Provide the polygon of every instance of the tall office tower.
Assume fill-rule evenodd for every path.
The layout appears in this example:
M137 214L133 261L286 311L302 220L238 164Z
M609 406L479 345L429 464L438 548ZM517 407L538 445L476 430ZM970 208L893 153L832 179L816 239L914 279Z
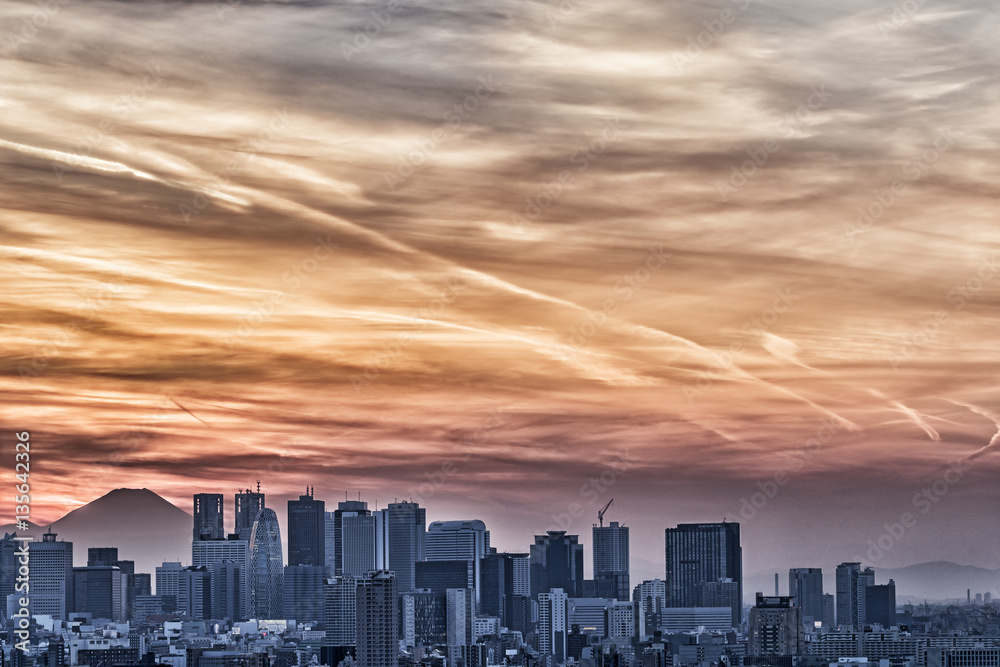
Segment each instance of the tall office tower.
M813 626L815 622L823 622L823 576L821 568L791 568L789 572L789 597L793 598L792 604L802 610L803 622L808 626Z
M250 571L250 588L251 606L253 617L259 619L282 619L283 591L282 587L283 571L282 547L277 516L273 510L265 508L259 512L252 529L249 547L251 564Z
M667 528L665 532L665 580L667 591L668 607L692 607L699 606L702 595L703 584L730 579L738 585L736 599L731 606L733 627L739 626L742 619L742 550L740 544L740 524L725 522L700 524L680 524L675 528Z
M824 628L829 629L836 626L836 597L832 594L824 593L822 597L822 607L823 611L822 622Z
M866 597L865 592L868 587L874 585L875 579L874 570L870 567L862 570L860 563L854 562L845 562L838 566L836 572L836 594L837 624L844 629L851 628L858 630L862 630L866 622Z
M877 624L886 629L896 626L896 605L895 582L891 578L886 585L868 585L865 590L865 607L866 617L865 622L872 625Z
M337 665L349 654L354 655L357 641L357 578L349 576L338 576L324 580L324 636L321 644L331 654L330 665Z
M84 567L73 568L73 612L92 613L94 618L106 619L116 622L125 621L127 598L127 592L120 569L113 566L96 565Z
M30 591L31 611L32 615L49 615L64 621L72 605L73 542L56 541L57 534L50 531L44 534L41 542L29 542L28 547L30 566Z
M255 493L249 489L235 494L235 528L234 532L240 540L249 540L258 513L264 508L265 498L264 494L259 492L259 483Z
M560 588L555 588L548 592L538 593L538 650L542 657L549 656L555 656L555 663L564 662L567 656L568 614L568 595Z
M206 566L189 566L181 569L178 573L176 599L176 612L181 615L196 620L204 620L212 617L211 592L211 574Z
M739 595L739 585L733 579L725 578L720 580L712 582L706 582L700 585L701 594L700 603L696 606L705 607L727 607L731 609L735 606L739 606L742 610L742 604Z
M593 572L597 596L625 601L630 600L631 590L629 576L629 528L612 521L608 527L593 525Z
M375 518L367 507L367 503L362 501L346 501L338 503L337 511L326 513L326 543L327 547L326 562L331 567L330 572L339 575L362 576L376 568L375 553Z
M481 574L481 559L490 552L490 534L482 520L467 520L465 521L438 521L430 523L425 534L424 557L427 561L439 561L469 559L473 562L472 578L467 587L475 589L476 604L480 604Z
M319 622L323 621L324 605L324 582L326 578L326 566L307 566L291 565L284 568L283 583L283 618L299 621L312 621Z
M537 599L538 595L555 588L562 589L569 596L577 597L582 595L583 583L583 548L577 535L568 535L563 531L548 531L546 535L535 536L535 542L530 548L531 578L531 596Z
M651 637L662 626L663 616L663 610L666 606L666 590L665 581L658 579L644 581L635 587L633 593L633 599L635 614L635 625L636 635L641 641Z
M479 593L478 615L482 616L499 618L501 626L506 627L512 622L513 602L514 559L512 554L506 553L498 553L492 548L490 553L483 557L481 564L481 589Z
M801 609L792 605L792 598L785 596L766 597L758 592L755 606L751 609L749 619L749 632L748 655L758 657L801 656L804 649L804 635Z
M243 597L245 593L242 586L241 564L231 561L221 561L213 564L211 568L211 605L212 617L219 620L237 621L243 618Z
M224 529L223 494L200 493L194 495L193 536L193 540L210 539L222 539L226 537Z
M200 540L192 542L192 566L203 566L214 573L216 564L223 563L234 563L239 577L239 589L238 598L240 607L236 617L241 620L251 617L250 595L251 565L251 554L248 540L228 539L224 540ZM160 596L159 584L156 592Z
M399 620L396 577L390 572L378 571L358 580L356 592L356 636L357 644L356 661L359 667L394 667L398 662L398 646Z
M87 566L92 567L103 566L107 567L114 566L118 560L118 549L115 547L93 547L88 549L88 555Z
M177 596L180 584L179 582L183 567L180 562L163 562L162 565L155 568L155 585L156 595L161 596L170 595Z
M867 600L866 591L868 587L875 585L875 571L870 567L866 567L859 572L858 579L858 601L859 605L858 610L858 629L863 631L864 625L870 623L867 613Z
M287 508L288 527L289 565L325 566L325 501L315 499L311 490L307 489L306 495L300 496L298 500L289 500Z
M473 643L474 602L472 589L460 588L446 590L446 647L449 665L461 664L465 656L465 648Z
M415 563L424 559L424 543L426 520L426 510L414 502L397 502L389 504L384 515L386 541L384 548L385 567L395 574L398 591L403 592L415 589Z

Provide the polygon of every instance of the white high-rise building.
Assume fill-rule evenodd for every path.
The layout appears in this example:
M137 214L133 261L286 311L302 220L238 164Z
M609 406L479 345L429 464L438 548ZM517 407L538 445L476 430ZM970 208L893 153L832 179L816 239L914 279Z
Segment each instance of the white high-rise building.
M560 587L545 593L540 593L538 597L538 648L542 656L555 656L557 663L565 660L567 655L568 615L568 595Z
M30 577L30 591L31 613L35 615L50 615L59 619L65 620L70 609L72 594L73 560L73 542L56 541L56 534L49 532L43 535L42 542L28 542Z

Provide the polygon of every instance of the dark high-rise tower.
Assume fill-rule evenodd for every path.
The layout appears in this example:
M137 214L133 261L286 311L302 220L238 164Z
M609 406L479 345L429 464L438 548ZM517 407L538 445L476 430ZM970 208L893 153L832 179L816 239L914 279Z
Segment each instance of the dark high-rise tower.
M579 535L568 535L563 531L548 531L546 535L536 535L534 544L530 546L531 588L531 597L537 599L538 594L547 593L552 589L560 588L570 597L582 596L584 563L583 547L579 542Z
M724 522L701 524L680 524L675 528L668 528L665 532L665 581L668 607L691 607L700 606L705 585L730 578L737 586L737 594L731 604L733 625L738 627L742 618L742 550L740 544L740 524Z
M364 501L342 501L334 512L327 512L326 529L327 563L331 568L331 573L337 575L363 576L375 568L375 518ZM333 551L329 551L332 544Z
M325 505L324 501L314 499L312 491L307 488L307 493L296 500L288 500L288 527L289 565L300 565L325 567Z
M836 622L841 628L861 630L866 622L866 587L874 585L875 577L873 568L861 568L861 564L857 562L845 562L838 566L836 572L836 607L837 615Z
M240 540L249 540L253 529L253 525L258 513L264 508L265 498L264 494L259 493L259 482L257 493L248 489L235 495L235 532Z
M396 580L391 572L377 571L358 581L356 591L356 638L357 646L356 661L359 667L391 667L399 663L398 641L399 637L399 618Z
M792 599L792 604L802 610L803 622L807 625L812 626L814 622L820 622L824 621L823 602L823 576L821 568L794 568L789 570L789 595Z
M379 536L377 543L384 542L381 553L377 553L377 563L395 574L397 588L400 593L415 590L415 562L424 559L424 543L426 528L426 510L414 502L396 502L389 505L378 522L384 524L385 537L381 538L382 531L377 529Z
M608 597L623 601L629 601L631 594L629 575L629 528L612 521L608 527L593 525L593 573L598 597Z
M223 507L223 494L216 494L203 493L194 495L193 540L214 539L225 539Z

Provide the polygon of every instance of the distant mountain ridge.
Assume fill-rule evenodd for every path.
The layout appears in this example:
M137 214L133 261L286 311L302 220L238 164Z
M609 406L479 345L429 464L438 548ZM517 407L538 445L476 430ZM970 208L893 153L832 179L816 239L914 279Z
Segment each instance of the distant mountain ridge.
M166 561L190 562L190 544L192 537L192 516L180 509L151 490L120 488L68 513L50 525L58 540L73 542L74 562L76 566L85 566L89 547L117 547L121 560L134 560L137 572L155 573L155 567ZM31 524L28 531L16 531L13 524L0 527L4 531L32 535L37 541L50 527Z

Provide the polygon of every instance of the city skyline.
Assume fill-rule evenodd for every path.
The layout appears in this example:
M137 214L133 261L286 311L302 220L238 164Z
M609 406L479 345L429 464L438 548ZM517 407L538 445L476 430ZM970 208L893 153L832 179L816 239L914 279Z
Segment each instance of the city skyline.
M1000 517L995 479L1000 472L999 231L995 221L999 121L991 111L1000 88L992 37L997 6L978 0L950 0L903 17L863 0L836 3L730 0L676 3L629 0L616 4L498 0L400 3L384 27L370 13L389 12L380 2L143 2L57 3L51 16L31 0L0 5L0 62L7 85L0 96L0 255L4 278L0 335L0 421L9 432L31 432L31 517L50 521L114 488L153 488L185 509L192 487L230 493L262 481L271 499L293 500L307 482L331 502L345 490L380 504L413 496L437 519L482 517L497 544L515 546L567 516L584 541L603 502L616 498L608 518L633 525L633 558L657 562L659 532L638 527L735 520L744 526L748 570L818 563L828 547L800 537L800 525L817 525L845 558L864 557L871 542L889 544L877 567L942 560L1000 568Z

